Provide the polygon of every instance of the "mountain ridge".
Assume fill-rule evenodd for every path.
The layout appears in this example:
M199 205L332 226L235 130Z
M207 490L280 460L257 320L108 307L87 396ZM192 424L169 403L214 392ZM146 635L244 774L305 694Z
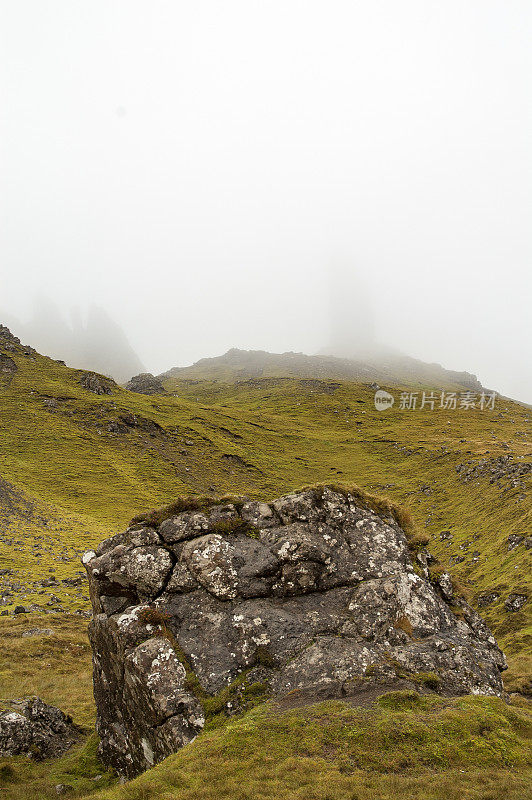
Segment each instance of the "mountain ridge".
M262 350L247 350L232 348L220 356L201 359L187 367L174 367L157 376L169 389L174 379L211 379L233 382L252 378L289 377L347 380L374 383L380 382L418 386L435 385L438 381L441 388L455 388L481 392L484 387L473 373L449 370L436 363L429 363L389 351L361 360L330 355L309 355L299 352L272 353Z

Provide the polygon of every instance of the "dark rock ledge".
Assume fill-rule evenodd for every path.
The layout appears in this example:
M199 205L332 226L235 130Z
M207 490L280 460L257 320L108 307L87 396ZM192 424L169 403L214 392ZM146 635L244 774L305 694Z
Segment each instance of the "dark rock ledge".
M503 655L485 623L464 601L454 596L451 580L445 572L431 583L423 555L414 559L404 532L392 516L380 516L362 503L358 495L321 488L287 496L272 502L226 502L203 509L184 510L168 518L152 517L107 540L82 558L89 577L94 616L89 626L94 662L94 687L101 758L127 778L136 775L195 739L213 713L230 713L266 696L303 695L311 702L325 697L355 695L376 686L412 686L449 695L502 693L501 671L507 667Z

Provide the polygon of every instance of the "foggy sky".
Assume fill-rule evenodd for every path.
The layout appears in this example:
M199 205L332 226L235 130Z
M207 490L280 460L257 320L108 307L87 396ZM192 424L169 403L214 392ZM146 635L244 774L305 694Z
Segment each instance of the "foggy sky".
M419 358L477 374L484 385L532 403L532 286L529 225L531 206L530 43L532 7L526 0L459 0L242 1L208 2L3 0L0 6L1 146L0 160L2 195L0 308L20 318L29 315L35 295L48 294L66 313L98 303L121 325L146 368L155 373L236 347L317 352L331 344L330 282L338 262L356 277L337 287L359 319L371 319L378 339Z

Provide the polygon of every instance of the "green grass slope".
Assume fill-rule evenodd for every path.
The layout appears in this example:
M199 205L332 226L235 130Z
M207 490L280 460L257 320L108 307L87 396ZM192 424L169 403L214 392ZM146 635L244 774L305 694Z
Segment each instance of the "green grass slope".
M92 692L92 674L91 651L86 632L86 621L75 614L51 614L45 617L41 614L5 617L0 620L0 711L10 709L7 700L37 695L71 715L74 721L86 731L85 738L59 758L38 763L23 756L0 758L0 796L6 800L34 800L57 797L56 786L61 784L72 787L75 797L115 783L116 779L99 761L97 755L97 738L94 732L95 710Z
M0 351L13 360L18 370L0 374L0 589L1 593L0 698L7 699L35 693L66 710L87 730L87 740L57 761L38 764L19 758L0 761L0 789L8 800L56 796L55 784L72 785L72 796L84 796L116 781L98 762L95 749L90 656L85 630L89 603L78 554L123 527L134 514L172 502L179 495L246 494L267 499L312 483L356 483L366 490L406 505L420 530L429 536L429 549L464 586L470 600L488 620L509 658L506 687L526 691L530 673L530 600L517 612L506 611L504 603L512 592L530 596L530 556L523 540L509 550L508 536L531 534L530 474L524 466L532 461L531 409L500 397L494 410L402 410L375 411L372 391L365 383L297 378L266 378L227 383L172 380L168 395L146 397L112 385L110 394L97 395L79 385L83 374L9 341ZM526 707L483 698L411 700L386 701L362 711L341 704L289 713L263 705L218 730L206 732L193 745L128 786L106 790L100 797L135 798L249 797L340 798L526 798L525 763ZM33 609L32 615L12 615L17 603ZM398 398L401 386L384 386ZM501 470L499 458L512 456Z
M118 787L96 794L98 800L244 800L288 798L295 800L397 800L421 797L425 800L525 800L530 784L532 718L525 708L507 706L498 699L463 698L444 702L434 696L422 697L412 692L396 692L381 696L375 705L357 708L341 702L330 702L283 712L269 702L228 723L224 728L202 734L196 741L124 787Z
M80 386L82 373L16 345L9 353L19 368L0 386L0 521L0 568L12 573L0 576L4 591L4 610L12 611L16 603L52 610L82 610L88 607L84 587L79 584L79 553L124 525L137 512L171 502L177 494L245 494L270 498L310 483L333 482L355 483L377 494L385 494L409 507L417 525L430 536L429 550L463 583L474 606L478 604L509 655L511 686L523 684L531 642L530 600L517 612L506 611L504 603L512 592L530 596L530 551L523 542L509 551L507 537L532 533L531 473L516 476L509 468L494 480L490 470L495 458L513 456L510 465L524 465L532 460L531 410L515 402L499 397L494 409L431 410L401 411L397 404L387 412L375 411L372 390L364 384L300 379L260 379L228 384L210 381L174 384L175 395L149 397L128 392L114 384L111 394L97 395ZM463 471L484 460L488 462L469 477ZM387 387L398 397L401 387ZM54 586L40 585L52 576ZM482 606L487 594L494 601Z

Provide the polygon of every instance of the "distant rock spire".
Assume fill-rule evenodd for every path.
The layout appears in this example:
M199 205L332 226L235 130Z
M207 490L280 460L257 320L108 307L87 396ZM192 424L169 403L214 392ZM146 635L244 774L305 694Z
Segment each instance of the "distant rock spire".
M65 320L59 308L55 302L45 295L40 295L35 298L32 316L28 322L22 323L11 316L8 321L12 330L25 341L35 347L38 352L53 358L64 360L69 366L93 371L111 377L119 383L124 383L134 375L144 371L143 365L130 344L123 330L102 307L93 304L90 308L86 324L83 323L79 309L72 309L70 326Z
M102 307L93 304L90 308L83 339L85 368L94 370L113 377L117 382L123 383L133 376L144 371L143 365L131 346L123 330L109 315Z

